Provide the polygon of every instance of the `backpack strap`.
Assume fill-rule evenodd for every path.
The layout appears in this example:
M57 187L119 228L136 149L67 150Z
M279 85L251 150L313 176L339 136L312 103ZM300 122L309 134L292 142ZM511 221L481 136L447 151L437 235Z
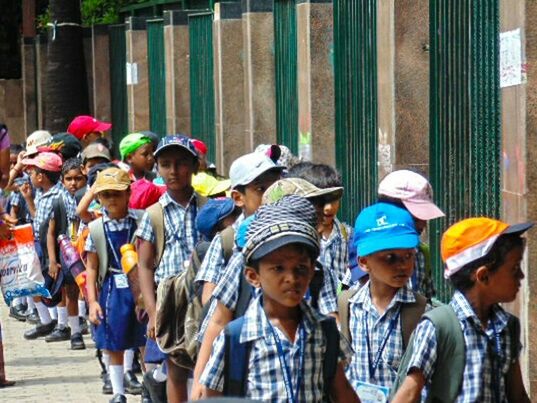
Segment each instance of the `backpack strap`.
M158 201L146 209L155 237L155 252L154 265L156 269L159 265L163 254L165 243L164 218L164 212L163 207Z
M104 231L103 218L101 217L97 219L92 221L88 225L90 235L94 244L96 248L99 261L98 284L102 284L105 276L108 269L108 253L105 234Z
M518 357L519 350L520 336L521 329L520 328L520 322L516 317L511 315L507 324L508 331L510 336L511 344L511 356L513 360Z
M220 232L221 243L224 256L224 258L226 265L233 253L235 239L235 230L231 225Z
M330 317L320 322L321 324L326 343L326 348L323 363L323 380L325 399L327 399L330 395L330 389L334 381L337 369L340 348L339 343L340 334L338 330L337 325L334 318Z
M412 333L418 324L423 314L424 314L427 302L427 299L418 293L414 293L415 302L402 304L401 311L401 323L403 343L403 352L409 343L410 337Z
M239 294L237 302L234 313L234 318L241 317L246 311L249 305L252 298L252 286L246 279L243 273L240 273Z
M309 291L311 298L311 306L316 309L318 309L319 303L319 298L321 290L324 284L325 275L324 274L324 269L321 263L317 261L315 263L316 270L314 271L314 275L310 283L309 287Z
M65 203L62 198L56 198L53 204L53 217L55 221L55 240L61 234L67 234L68 227L68 223L67 214Z
M338 305L339 317L340 321L341 333L347 340L347 341L351 342L351 337L349 327L349 300L358 292L358 288L351 288L341 292L338 297Z
M224 396L243 397L246 395L246 389L248 374L249 358L252 346L252 342L240 343L240 337L244 321L244 317L240 317L229 323L225 328L224 333L225 337L224 352L224 389L223 387Z

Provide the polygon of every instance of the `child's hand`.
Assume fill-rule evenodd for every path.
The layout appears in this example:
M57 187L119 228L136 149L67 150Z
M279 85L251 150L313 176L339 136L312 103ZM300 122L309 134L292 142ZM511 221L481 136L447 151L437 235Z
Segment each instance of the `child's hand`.
M7 223L3 222L0 221L0 239L7 239L11 238L12 234L12 228Z
M55 280L57 277L58 273L61 268L61 266L59 263L51 261L49 264L49 269L48 273L50 277L51 277Z
M90 322L96 325L99 325L101 320L103 316L102 310L98 302L94 302L90 303L89 310L89 318Z
M32 198L32 188L30 184L28 183L23 183L19 188L19 190L23 197L27 200L30 198Z
M147 337L150 338L154 340L156 336L155 337L156 321L156 314L154 313L149 313L148 311L148 315L149 319L147 325Z

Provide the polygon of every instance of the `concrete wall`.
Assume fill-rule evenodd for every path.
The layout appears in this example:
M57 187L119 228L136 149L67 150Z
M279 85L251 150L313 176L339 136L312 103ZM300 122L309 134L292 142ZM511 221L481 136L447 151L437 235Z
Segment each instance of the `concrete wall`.
M11 143L21 143L25 141L24 107L23 102L23 80L19 79L12 79L10 80L0 80L0 122L4 123L8 127Z

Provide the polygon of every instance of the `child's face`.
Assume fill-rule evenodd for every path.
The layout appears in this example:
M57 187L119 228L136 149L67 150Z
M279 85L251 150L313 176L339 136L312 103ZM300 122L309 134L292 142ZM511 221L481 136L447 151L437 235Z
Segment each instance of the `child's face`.
M275 182L280 179L281 173L275 169L264 173L258 177L252 182L245 186L244 194L235 190L233 192L233 197L237 206L241 207L244 211L246 216L252 215L261 205L262 201L262 197L267 188L271 186Z
M492 272L485 269L488 273L480 280L484 287L484 291L490 299L492 303L505 303L512 302L515 298L520 288L521 282L525 277L521 269L521 263L523 255L523 247L516 247L508 252L503 263L496 271Z
M43 174L42 173L38 173L37 169L31 166L26 169L26 171L29 176L31 183L34 188L41 188L42 186L42 178Z
M84 186L86 185L86 177L82 174L81 169L77 168L78 169L72 169L67 172L63 176L62 183L69 192L71 194L73 194Z
M389 250L381 251L365 257L359 257L359 263L361 268L368 273L370 278L394 288L400 288L406 285L414 270L415 258L415 249L393 249Z
M276 250L260 260L258 271L249 267L246 268L246 277L253 286L262 289L265 301L269 301L290 308L298 306L303 299L305 294L314 275L314 263L304 249L295 244L290 244Z
M18 156L18 154L14 153L10 153L10 169L13 169L17 162Z
M326 227L330 227L332 226L340 206L340 198L330 200L326 200L323 209L322 221L322 225Z
M180 147L173 147L173 149L164 150L158 157L157 165L160 176L163 178L169 190L173 190L176 191L191 187L191 179L197 168L197 163L191 154L187 151Z
M101 204L106 210L110 218L114 219L121 218L125 217L127 213L128 209L128 205L130 194L128 190L121 191L115 190L104 190L98 194L98 198Z
M153 154L153 147L151 143L149 143L141 146L133 153L127 157L127 162L131 167L134 171L147 172L152 170L155 162Z

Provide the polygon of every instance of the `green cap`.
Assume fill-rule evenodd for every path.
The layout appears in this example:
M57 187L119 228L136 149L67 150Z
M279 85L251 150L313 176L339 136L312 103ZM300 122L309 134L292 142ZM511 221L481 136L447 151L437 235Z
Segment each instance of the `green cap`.
M307 198L313 198L321 196L329 196L335 198L341 198L343 194L343 187L333 187L321 189L301 178L285 178L277 181L268 188L263 195L262 204L270 204L279 200L284 196L293 194Z
M119 146L120 156L123 161L130 155L143 145L151 143L151 139L143 134L141 133L131 133L124 137L121 141Z

